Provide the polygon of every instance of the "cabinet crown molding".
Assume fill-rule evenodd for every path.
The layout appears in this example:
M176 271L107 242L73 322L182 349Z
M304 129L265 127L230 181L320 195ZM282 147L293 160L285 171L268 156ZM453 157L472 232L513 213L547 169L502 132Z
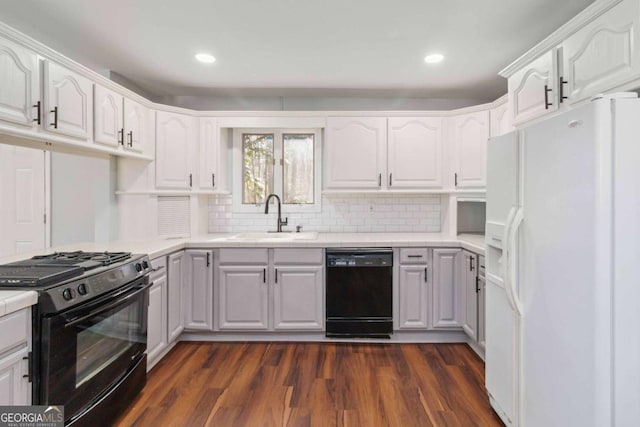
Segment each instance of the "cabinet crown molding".
M507 78L511 77L515 73L523 67L544 53L558 46L566 38L587 24L600 16L617 4L628 0L596 0L596 1L544 39L499 72L500 76Z

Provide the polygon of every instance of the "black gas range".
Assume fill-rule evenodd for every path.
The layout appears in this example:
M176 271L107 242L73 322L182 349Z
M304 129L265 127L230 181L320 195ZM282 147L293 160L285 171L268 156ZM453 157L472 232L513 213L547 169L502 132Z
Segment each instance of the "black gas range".
M0 266L0 290L15 289L38 291L38 303L32 308L33 338L33 350L30 362L30 375L33 385L33 405L64 405L66 425L99 425L106 420L113 420L126 409L146 382L146 346L149 278L150 267L148 257L127 252L87 252L78 251L48 254Z

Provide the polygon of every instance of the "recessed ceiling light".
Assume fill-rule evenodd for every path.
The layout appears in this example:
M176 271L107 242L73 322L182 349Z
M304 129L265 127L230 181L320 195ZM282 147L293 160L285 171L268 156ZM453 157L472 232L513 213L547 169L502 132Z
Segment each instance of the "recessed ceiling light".
M195 57L198 61L207 64L215 63L216 59L213 55L206 53L199 53L195 55Z
M439 54L435 53L437 54L433 54L427 55L424 59L424 61L429 64L434 64L439 63L443 61L444 57L442 54Z

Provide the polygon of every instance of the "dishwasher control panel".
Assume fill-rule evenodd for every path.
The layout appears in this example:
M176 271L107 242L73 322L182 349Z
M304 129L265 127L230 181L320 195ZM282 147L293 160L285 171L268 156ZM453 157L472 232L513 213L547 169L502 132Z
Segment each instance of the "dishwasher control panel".
M390 251L369 251L335 252L327 251L327 267L386 267L393 266L393 253Z

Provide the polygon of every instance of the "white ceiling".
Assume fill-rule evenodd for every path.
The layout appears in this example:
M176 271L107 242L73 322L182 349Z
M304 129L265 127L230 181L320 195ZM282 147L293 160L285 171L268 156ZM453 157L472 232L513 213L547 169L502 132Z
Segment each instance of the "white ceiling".
M114 71L157 96L245 94L265 95L328 94L338 96L342 93L361 95L494 99L506 92L506 82L496 73L590 4L593 0L325 0L190 0L174 1L152 0L0 0L0 20L93 69ZM194 54L201 51L211 52L218 60L215 64L206 66L195 62ZM429 52L443 52L446 61L436 66L427 66L422 59Z

